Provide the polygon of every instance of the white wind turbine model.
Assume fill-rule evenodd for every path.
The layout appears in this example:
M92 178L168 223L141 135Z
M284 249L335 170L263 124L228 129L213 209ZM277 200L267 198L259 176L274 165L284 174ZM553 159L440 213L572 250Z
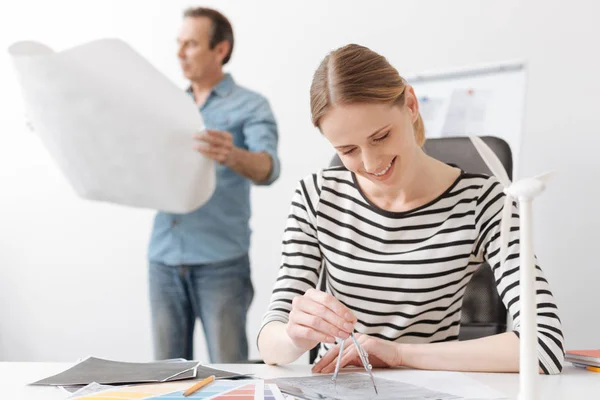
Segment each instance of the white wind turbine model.
M470 137L473 144L490 170L504 187L505 200L500 227L500 264L506 261L512 211L513 198L517 198L519 203L520 219L520 305L521 326L520 333L520 379L519 400L538 400L538 391L537 387L539 371L537 353L538 340L537 340L535 270L535 262L533 248L532 217L532 203L535 197L545 190L547 180L554 173L550 172L531 178L527 178L511 183L507 173L502 164L495 154L480 137Z

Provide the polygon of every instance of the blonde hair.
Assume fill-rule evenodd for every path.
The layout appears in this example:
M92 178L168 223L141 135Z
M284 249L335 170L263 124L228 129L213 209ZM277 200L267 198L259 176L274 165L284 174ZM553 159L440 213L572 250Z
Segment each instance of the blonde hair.
M312 124L319 129L322 118L334 104L379 103L403 106L405 102L405 91L407 84L394 67L381 55L363 46L355 44L350 44L333 51L324 58L314 74L310 92ZM420 113L413 125L417 145L422 146L425 140L424 126Z

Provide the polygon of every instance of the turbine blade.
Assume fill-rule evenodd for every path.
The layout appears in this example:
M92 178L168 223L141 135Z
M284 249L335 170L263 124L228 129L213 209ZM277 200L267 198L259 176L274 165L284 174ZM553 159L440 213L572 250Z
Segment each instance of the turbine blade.
M496 155L482 139L478 137L474 136L470 136L471 141L483 160L490 170L505 188L510 187L511 182L505 169L503 165Z

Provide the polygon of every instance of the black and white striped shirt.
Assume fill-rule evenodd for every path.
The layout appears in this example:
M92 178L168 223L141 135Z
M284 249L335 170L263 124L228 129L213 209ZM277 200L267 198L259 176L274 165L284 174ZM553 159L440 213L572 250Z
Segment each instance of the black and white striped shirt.
M358 320L355 329L361 333L388 340L409 343L426 343L457 340L464 290L472 275L485 259L492 267L498 291L513 320L513 327L517 335L520 326L519 309L519 216L515 203L513 207L507 262L499 266L500 222L504 199L501 185L495 178L463 172L443 194L427 204L406 212L391 212L380 209L369 201L358 186L355 175L341 167L324 170L303 179L295 192L283 239L282 262L268 311L264 317L263 326L272 321L287 322L293 298L316 286L324 265L327 271L327 290L353 311ZM539 265L536 269L537 313L540 366L545 373L553 374L561 371L564 358L562 327L553 296Z

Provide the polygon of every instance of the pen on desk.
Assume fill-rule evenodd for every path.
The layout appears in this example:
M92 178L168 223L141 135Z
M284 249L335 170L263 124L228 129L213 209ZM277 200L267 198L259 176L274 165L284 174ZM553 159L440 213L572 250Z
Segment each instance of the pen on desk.
M197 391L215 380L215 376L213 375L200 381L199 381L186 390L183 394L184 398L185 397L189 396Z
M589 371L596 372L600 372L600 367L590 366L586 366L586 369Z

